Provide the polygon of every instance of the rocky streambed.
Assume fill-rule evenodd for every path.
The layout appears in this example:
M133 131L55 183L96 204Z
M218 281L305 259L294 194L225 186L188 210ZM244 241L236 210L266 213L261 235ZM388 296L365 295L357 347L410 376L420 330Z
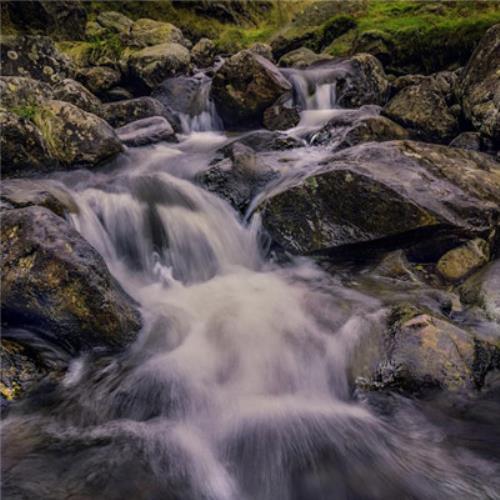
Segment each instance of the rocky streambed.
M9 37L2 45L2 335L2 465L4 498L277 499L500 498L500 273L499 54L500 26L490 28L464 68L427 75L387 76L381 63L369 53L334 60L301 48L280 56L263 43L232 55L219 53L211 40L190 41L176 26L147 19L136 21L108 10L86 27L93 33L112 33L127 49L120 52L90 50L85 41L58 48L50 38L36 35Z

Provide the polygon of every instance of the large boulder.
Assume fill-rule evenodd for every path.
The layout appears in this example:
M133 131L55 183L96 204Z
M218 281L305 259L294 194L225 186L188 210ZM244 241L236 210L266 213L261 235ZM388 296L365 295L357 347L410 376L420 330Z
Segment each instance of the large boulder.
M165 79L187 70L190 63L190 53L188 49L179 43L174 43L169 42L147 47L140 50L134 51L128 56L127 63L131 77L137 79L139 83L149 89L152 89L159 85Z
M128 35L130 32L134 23L130 18L119 12L115 11L104 11L99 13L96 19L96 22L104 31L100 33L113 33L121 35ZM96 33L91 33L92 36ZM91 27L95 29L92 25Z
M461 80L457 87L465 116L481 134L495 141L498 145L500 141L500 76L499 72L500 62L500 23L489 29L484 36L471 57L465 69Z
M56 85L53 90L54 99L71 103L85 111L91 113L98 115L100 114L102 104L99 98L98 98L77 81L70 79L65 79Z
M263 112L284 94L291 91L291 85L275 66L268 60L247 50L243 50L225 61L215 74L212 85L211 93L219 113L226 126L238 128L262 124Z
M22 76L53 83L60 81L72 75L73 69L69 59L57 50L51 38L44 36L3 36L0 49L1 53L2 76Z
M1 245L2 267L2 320L5 327L26 328L71 352L96 347L122 348L135 338L141 323L140 316L134 304L110 274L101 256L78 233L61 218L46 208L33 206L4 211L2 218L2 241Z
M295 186L284 190L262 202L259 208L264 226L278 245L295 254L318 252L332 253L362 243L366 249L372 244L386 243L398 247L409 241L430 240L444 227L469 234L491 231L497 223L499 216L500 184L500 165L487 155L458 149L408 141L389 141L364 144L343 150L326 160L302 181L295 180Z
M427 78L413 85L406 86L391 99L384 108L383 113L391 119L407 128L414 138L430 142L448 143L451 139L457 135L459 128L459 110L450 107L454 73L444 72Z
M1 76L0 81L1 106L7 109L21 111L21 107L31 106L35 106L54 96L53 90L51 86L44 82L27 77L9 76Z
M189 48L189 43L184 37L180 29L169 23L156 21L151 19L143 19L138 20L133 23L128 34L124 39L126 45L133 47L141 48L168 43L173 43L180 44Z
M107 103L102 106L102 116L114 127L120 127L137 120L157 116L165 116L166 111L164 105L156 99L151 97L141 97L137 98Z
M119 71L113 68L105 66L92 66L82 68L77 71L76 76L77 79L94 94L102 96L105 92L119 83L121 79L121 75Z

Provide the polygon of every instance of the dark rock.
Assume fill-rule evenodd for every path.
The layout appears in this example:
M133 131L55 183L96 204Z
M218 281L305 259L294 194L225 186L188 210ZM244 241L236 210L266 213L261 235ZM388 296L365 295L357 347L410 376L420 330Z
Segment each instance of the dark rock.
M215 51L216 47L213 41L207 38L201 38L193 47L191 51L191 56L193 61L196 66L203 68L208 67L212 65L214 61L215 55Z
M105 66L95 66L91 67L87 67L79 69L75 77L93 93L100 96L120 82L121 78L121 74L115 69Z
M480 151L482 146L480 133L476 132L463 132L457 136L450 142L449 146L452 147L460 148L475 151Z
M354 53L368 53L376 57L385 67L391 64L395 46L394 42L390 36L383 32L378 30L369 30L367 31L363 31L356 39L354 43L353 50Z
M283 55L279 60L279 66L284 67L289 67L299 69L303 69L308 67L316 63L327 61L333 59L331 56L324 54L317 54L311 50L305 47L301 47Z
M498 70L500 66L500 23L488 30L477 47L464 70L462 78L457 87L457 92L461 100L465 117L471 122L474 128L484 136L492 140L496 145L500 144L500 76Z
M316 46L317 32L313 29L304 29L299 33L286 33L275 36L270 42L273 54L276 60L278 60L286 54L302 47L311 48L307 46L310 45Z
M156 143L162 141L175 142L176 138L173 128L165 118L160 116L145 118L132 122L115 130L120 140L127 146L141 146Z
M108 103L102 105L102 116L114 127L120 127L129 123L140 119L158 116L164 116L168 118L165 114L165 108L161 102L151 97L140 97L133 99Z
M18 76L27 77L52 83L58 82L72 75L73 69L68 58L61 53L55 48L54 43L49 37L43 36L2 36L1 52L2 76Z
M271 46L267 44L258 42L251 44L251 46L247 48L251 52L255 54L263 57L267 59L271 62L274 63L274 59Z
M300 114L298 108L295 106L289 107L278 103L266 109L263 118L263 123L266 128L270 130L286 130L294 127L300 122Z
M28 207L5 211L2 220L2 319L5 326L12 327L28 328L45 338L71 352L89 348L104 347L121 348L133 341L140 327L140 316L133 303L110 274L101 256L71 227L64 220L44 207Z
M288 135L276 131L258 130L259 131L250 132L237 139L238 142L253 149L256 152L283 150L291 149L304 146L304 143L297 139ZM233 142L218 151L227 157L229 154L230 147L235 143Z
M114 102L133 99L134 97L132 93L128 90L122 87L113 87L108 90L102 93L102 98L107 102Z
M281 74L277 68L268 60L245 49L230 58L217 70L213 79L211 93L219 113L226 126L240 128L262 123L263 112L284 94L291 91L291 85Z
M391 141L379 143L369 143L344 150L331 157L317 173L308 177L300 184L277 194L260 204L263 224L277 244L287 251L298 254L317 252L331 254L335 251L361 244L365 245L386 242L396 248L406 244L406 239L431 240L437 231L447 226L449 234L454 228L473 234L490 231L496 225L499 216L500 182L500 166L487 155L458 149L407 141Z
M87 112L99 115L102 105L101 101L81 84L71 79L66 79L54 86L54 99L71 103Z

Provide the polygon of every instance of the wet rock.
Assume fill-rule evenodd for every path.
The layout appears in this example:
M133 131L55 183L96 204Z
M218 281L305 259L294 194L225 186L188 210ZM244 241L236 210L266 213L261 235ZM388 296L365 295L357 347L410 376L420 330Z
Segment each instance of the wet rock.
M492 319L500 323L500 260L495 260L476 273L469 277L459 288L460 298L465 305L476 306L483 308L488 316Z
M14 113L0 111L0 125L2 132L0 135L0 147L2 152L1 159L2 173L4 176L9 175L17 175L28 169L41 170L49 169L54 166L55 162L49 153L47 145L43 136L39 130L29 119L21 117Z
M291 107L278 103L266 109L263 118L263 123L266 128L270 130L286 130L294 127L300 122L300 114L297 106L291 106Z
M41 107L36 124L41 131L47 145L50 156L55 159L63 166L93 166L112 158L122 151L122 146L114 131L104 120L69 103L55 100L49 100Z
M370 245L387 243L397 248L410 241L431 240L445 226L451 235L455 229L473 234L492 230L499 216L498 203L500 196L500 166L487 155L452 148L408 141L391 141L358 145L335 154L298 185L291 187L263 202L260 207L263 223L273 239L281 248L296 254L317 252L329 254L361 244Z
M101 101L81 84L71 79L65 79L54 87L54 99L71 103L87 112L99 115L102 105Z
M228 59L217 71L213 79L211 93L219 113L226 126L239 128L262 123L264 111L284 94L291 91L291 85L281 74L277 68L268 60L245 49Z
M0 392L1 398L5 401L10 401L17 400L30 390L33 386L47 375L49 370L38 355L25 346L17 342L3 338L0 341L0 359L2 368L0 378Z
M4 211L2 222L2 315L4 326L28 328L32 331L71 352L90 348L103 347L122 348L134 339L140 327L140 316L133 303L110 274L101 256L66 222L46 208L37 206Z
M124 41L127 46L142 48L169 43L173 43L182 45L189 48L191 43L185 39L180 29L169 23L156 21L151 19L142 18L134 22L130 28L128 36L124 37Z
M452 147L460 148L475 151L480 151L482 146L481 141L481 135L477 132L463 132L457 136L450 142L449 146Z
M459 127L458 116L448 104L447 99L451 91L451 82L447 81L445 77L438 74L434 77L425 79L420 83L405 87L390 100L384 108L383 112L386 116L405 127L411 132L413 137L431 142L447 143L457 134Z
M44 82L26 77L2 76L0 79L1 105L8 109L16 109L20 114L25 107L34 107L48 99L53 98L53 90L51 86Z
M242 143L236 142L226 148L227 159L219 162L207 171L198 176L197 180L207 189L226 199L229 203L239 211L244 212L255 195L268 183L277 177L277 173L268 167L257 161L255 151Z
M316 63L333 59L331 56L324 54L317 54L311 50L305 47L301 47L283 55L279 60L279 66L284 67L289 67L293 68L302 69L306 68Z
M175 133L172 127L164 117L158 116L146 118L135 121L128 124L115 130L120 140L127 146L141 146L156 143L161 141L174 142L176 141Z
M357 54L342 63L346 70L344 75L337 79L337 104L342 107L352 108L361 106L365 104L373 104L382 105L386 102L390 87L382 66L380 62L373 56L369 54Z
M213 41L207 38L201 38L193 47L191 51L191 56L193 61L196 66L203 68L211 66L213 64L215 56L215 51L216 47Z
M131 77L136 79L147 88L152 89L159 85L165 79L187 70L190 63L190 54L187 48L177 43L165 43L157 45L151 46L134 52L128 57L127 62Z
M87 67L79 69L75 77L93 93L97 95L103 95L108 90L119 83L121 79L121 75L120 72L112 68L105 66L95 66L91 67Z
M2 36L1 52L2 76L17 76L28 77L50 83L56 83L72 75L73 69L68 58L57 50L51 38L44 36Z
M457 92L460 98L465 116L472 124L474 128L484 136L499 144L500 140L500 76L498 70L500 63L500 23L488 30L477 47L464 70L462 78L457 87Z
M141 97L133 99L113 102L102 105L102 115L106 121L114 127L120 127L134 121L155 116L165 116L165 108L161 102L151 97Z
M250 132L239 138L236 141L251 148L256 152L285 150L304 146L304 143L297 139L285 134L275 131L260 130L258 131ZM233 143L232 143L218 150L225 156L229 155L229 149Z
M274 63L274 59L271 46L267 44L259 42L255 42L247 49L251 52L255 54L263 57Z
M436 267L438 273L446 280L452 282L461 280L488 262L490 255L488 243L484 239L477 238L468 242L464 245L460 246L449 251L440 258Z

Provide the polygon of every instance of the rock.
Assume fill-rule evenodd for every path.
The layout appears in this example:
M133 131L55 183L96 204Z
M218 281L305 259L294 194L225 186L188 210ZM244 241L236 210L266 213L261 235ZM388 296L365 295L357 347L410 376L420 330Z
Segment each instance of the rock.
M120 34L129 34L131 30L133 25L133 21L124 15L118 12L114 11L104 11L99 14L96 19L97 23L108 32Z
M466 277L488 262L490 255L488 243L484 239L476 238L459 247L450 250L439 259L436 268L437 272L446 280L452 282L459 281Z
M226 126L240 128L262 123L264 111L284 94L291 91L291 85L281 74L278 69L268 60L247 50L244 50L227 59L214 75L211 92L219 114Z
M484 309L487 315L493 320L500 323L500 260L495 260L471 276L460 286L459 291L461 300L465 305L478 306Z
M114 131L104 120L69 103L55 100L50 100L42 106L39 115L39 119L36 123L43 135L51 157L55 159L63 166L93 166L111 159L122 151L122 146Z
M47 170L54 166L55 161L50 155L44 138L39 130L29 119L21 117L14 113L0 111L0 125L2 132L0 136L1 161L2 173L5 176L18 175L27 169L42 170Z
M332 255L341 251L363 243L366 250L375 245L386 245L392 249L427 240L431 242L443 227L448 227L448 234L464 232L471 234L490 231L496 225L499 216L500 182L500 166L485 154L409 141L389 141L387 142L362 144L342 151L323 161L321 169L294 187L289 188L262 202L258 209L261 213L263 224L275 242L286 251L297 254L320 252Z
M159 85L165 79L187 70L190 63L190 54L188 49L177 43L164 43L133 52L128 59L128 65L131 76L137 79L148 88L152 89Z
M295 32L282 33L274 37L273 38L270 43L274 57L278 60L287 53L303 47L309 48L308 45L316 45L317 32L313 29L302 29L298 34Z
M161 102L151 97L141 97L133 99L113 102L102 105L102 116L114 127L120 127L134 121L155 116L165 116L165 108Z
M457 136L450 142L449 146L452 147L460 148L475 151L480 151L482 146L480 133L476 132L463 132Z
M476 352L474 337L464 330L448 322L426 314L418 314L408 319L398 311L393 311L389 322L392 322L388 340L389 346L388 359L388 365L392 367L392 380L386 380L384 385L418 392L427 387L437 387L453 391L460 391L473 389L476 384L475 374Z
M87 15L85 9L80 1L71 1L53 0L47 1L31 0L33 1L5 2L10 20L18 29L33 32L38 31L45 34L50 34L53 39L59 40L63 39L81 40L84 38Z
M395 47L394 40L384 32L379 30L368 30L362 32L355 40L353 48L353 53L368 53L374 56L386 67L391 64Z
M50 83L56 83L72 75L73 69L68 58L61 53L55 48L54 43L49 37L43 36L2 36L1 52L2 76L17 76L28 77Z
M2 338L0 341L0 359L2 368L0 378L0 394L3 400L10 401L17 400L30 390L33 386L47 375L48 369L38 355L32 352L25 346L15 341L9 340Z
M104 66L95 66L91 67L87 67L79 69L76 75L77 79L94 94L102 96L105 92L119 83L121 79L121 75L120 72L112 68Z
M193 47L191 51L191 56L193 61L196 66L203 68L208 67L212 65L214 61L216 48L214 42L207 38L201 38Z
M274 59L271 46L267 44L259 42L255 42L247 49L251 52L255 54L263 57L267 59L271 62L274 63Z
M389 84L381 64L375 57L369 54L358 54L341 63L339 67L344 67L345 73L337 78L337 104L342 107L352 108L361 106L365 104L373 104L382 105L386 102L389 91Z
M427 78L420 83L405 87L390 100L384 108L383 114L408 129L414 138L430 142L436 142L447 143L457 134L459 127L458 117L453 112L446 100L446 92L451 89L438 80Z
M127 37L125 37L125 44L129 46L141 48L169 43L179 44L189 48L190 44L184 37L181 30L169 23L156 21L151 19L147 19L143 18L138 20L133 23Z
M226 147L227 159L220 162L196 178L205 188L223 198L239 211L244 212L255 195L268 183L277 177L277 173L256 160L255 151L242 143L236 142Z
M263 123L266 128L270 130L286 130L294 127L300 122L300 114L297 106L288 107L283 104L274 104L265 110L263 117Z
M113 87L105 91L102 95L103 99L107 102L114 102L133 99L134 97L132 93L128 90L122 87Z
M133 303L110 274L101 256L78 233L61 218L44 207L28 207L4 211L2 219L2 320L5 327L27 328L71 352L98 347L122 348L135 339L141 323L140 316Z
M411 86L415 85L419 85L428 79L428 77L424 75L416 74L411 74L409 75L404 75L397 78L391 83L392 91L392 95L396 94L405 88Z
M141 146L156 143L162 141L175 142L176 138L173 128L165 118L160 116L145 118L130 123L115 130L120 140L127 146Z
M71 79L65 79L54 87L54 99L71 103L87 112L99 115L102 105L101 101L81 84Z
M27 107L25 106L35 106L49 99L53 98L53 90L51 86L41 81L26 77L2 76L0 79L1 105L8 109Z
M251 148L256 152L275 151L280 150L286 150L299 147L303 147L305 144L299 140L286 134L275 131L260 130L247 133L243 136L238 138L236 141ZM225 157L229 155L230 148L235 141L217 151Z
M11 179L2 181L0 198L4 206L8 204L10 208L23 208L31 206L39 206L47 208L59 216L63 217L68 213L77 213L79 209L74 199L62 185L54 181L46 180Z
M324 54L317 54L311 50L305 47L301 47L283 55L279 60L279 66L284 67L289 67L299 69L303 69L308 67L316 63L327 61L333 59L331 56Z
M474 128L484 136L494 141L498 145L500 141L500 77L498 69L500 65L500 23L488 30L475 50L466 66L461 80L457 87L457 92L461 101L465 117L471 122Z

